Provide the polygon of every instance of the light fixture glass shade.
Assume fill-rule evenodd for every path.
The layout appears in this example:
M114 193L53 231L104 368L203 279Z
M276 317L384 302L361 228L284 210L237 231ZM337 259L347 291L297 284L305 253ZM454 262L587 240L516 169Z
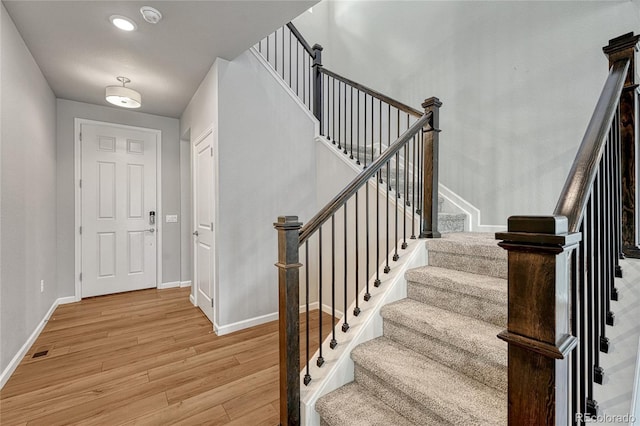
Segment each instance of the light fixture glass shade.
M141 105L141 97L140 93L134 90L121 86L107 86L105 96L106 101L110 103L121 107L128 108L139 108Z

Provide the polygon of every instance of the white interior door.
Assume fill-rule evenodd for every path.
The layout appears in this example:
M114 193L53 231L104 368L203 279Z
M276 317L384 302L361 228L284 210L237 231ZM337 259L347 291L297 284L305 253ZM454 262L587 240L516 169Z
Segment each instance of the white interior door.
M214 278L215 274L214 231L214 192L215 188L214 181L213 133L209 132L206 136L195 142L193 150L193 183L194 205L194 253L195 297L198 306L213 324L214 321Z
M87 297L156 287L157 238L155 213L157 212L156 163L157 136L155 132L117 126L82 123L81 128L81 245L82 297Z

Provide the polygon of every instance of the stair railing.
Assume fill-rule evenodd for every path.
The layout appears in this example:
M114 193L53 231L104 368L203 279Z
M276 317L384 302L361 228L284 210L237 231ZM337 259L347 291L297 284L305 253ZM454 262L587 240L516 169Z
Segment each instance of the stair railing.
M359 165L366 167L421 116L422 112L368 87L336 73L324 67L322 63L322 46L318 44L310 45L291 21L256 44L255 47L283 80L296 94L319 121L321 135L326 137L340 150ZM399 160L401 169L405 163L402 156ZM387 180L388 173L382 179Z
M317 347L316 366L322 367L326 350L334 350L341 339L336 330L338 326L344 334L350 329L349 320L361 313L360 304L371 300L370 283L377 287L381 285L380 268L387 274L391 269L389 258L392 252L394 261L399 259L401 250L407 248L407 234L411 231L410 239L416 239L416 229L421 237L437 237L437 165L439 108L441 104L437 98L429 98L423 104L425 112L382 153L331 201L303 226L296 216L281 216L274 225L278 233L279 309L280 363L280 413L282 425L300 425L300 338L304 340L303 362L305 370L303 384L308 385L312 379L309 366L311 357ZM401 154L413 168L405 167L402 176L406 184L402 186L398 175L394 184L380 186L383 169L399 163ZM317 317L317 335L311 335L310 323L312 314ZM300 334L300 312L304 312L304 331ZM300 304L300 290L304 293L304 304ZM328 319L323 319L323 311L331 312ZM323 343L326 337L328 341L328 349ZM351 304L355 309L348 313ZM316 300L311 302L311 292Z
M613 277L623 276L618 259L638 253L635 201L635 165L638 142L635 124L638 98L634 59L640 37L630 33L610 41L604 50L610 61L610 71L553 215L545 217L517 216L508 218L508 232L495 234L500 246L508 250L508 328L498 336L509 344L508 367L508 416L510 425L583 425L588 418L597 415L598 407L594 397L594 384L602 384L605 373L600 362L600 353L608 351L607 327L615 323L610 301L618 299Z

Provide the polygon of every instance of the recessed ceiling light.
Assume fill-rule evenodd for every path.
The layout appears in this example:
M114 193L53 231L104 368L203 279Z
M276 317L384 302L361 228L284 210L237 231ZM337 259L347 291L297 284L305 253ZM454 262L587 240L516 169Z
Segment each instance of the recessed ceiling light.
M130 19L126 17L119 15L112 15L109 19L113 25L120 29L124 31L134 31L137 27L135 23Z
M149 23L154 24L158 23L162 18L162 14L156 9L152 7L148 6L145 6L141 7L140 11L145 21Z
M141 105L141 97L140 93L132 89L125 87L125 84L129 83L130 79L121 76L116 79L121 82L123 86L107 86L105 92L105 97L106 101L114 105L126 108L139 108Z

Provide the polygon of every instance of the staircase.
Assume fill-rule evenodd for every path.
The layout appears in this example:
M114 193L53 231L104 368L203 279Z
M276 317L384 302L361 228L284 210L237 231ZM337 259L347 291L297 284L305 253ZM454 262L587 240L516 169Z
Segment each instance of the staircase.
M354 381L320 398L315 406L323 425L416 425L438 424L491 425L506 424L507 345L495 336L505 328L507 309L507 265L506 252L496 244L493 234L467 233L454 233L427 242L429 265L408 271L406 275L408 285L407 298L387 305L380 311L383 318L383 336L360 345L350 354L356 366Z

